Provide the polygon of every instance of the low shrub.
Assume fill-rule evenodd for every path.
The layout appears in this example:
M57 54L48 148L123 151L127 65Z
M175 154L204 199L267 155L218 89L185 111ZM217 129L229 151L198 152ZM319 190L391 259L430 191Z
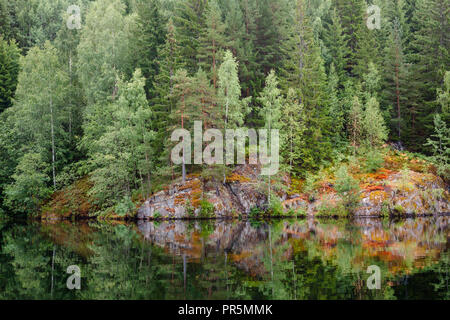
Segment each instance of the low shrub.
M342 199L343 201L343 205L348 213L353 213L359 203L359 194L360 190L358 181L351 176L348 172L348 169L346 165L342 165L336 172L336 181L334 187Z

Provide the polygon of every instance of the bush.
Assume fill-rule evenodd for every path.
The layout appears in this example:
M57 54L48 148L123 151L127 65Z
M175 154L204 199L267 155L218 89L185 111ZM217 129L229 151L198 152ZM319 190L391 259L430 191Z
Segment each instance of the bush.
M401 215L405 215L406 214L406 210L400 205L398 204L394 206L394 211L399 214Z
M279 198L278 197L274 197L271 202L269 206L269 210L268 211L270 215L277 216L281 216L284 214L284 210L281 202Z
M191 201L188 200L185 205L186 213L190 216L194 216L195 214L195 210L191 202Z
M161 219L162 216L160 212L159 211L155 211L157 212L154 212L153 217L153 219Z
M384 160L380 152L376 150L371 150L367 152L367 154L364 169L366 173L376 172L379 168L381 168L384 162Z
M335 188L338 193L343 200L343 204L345 208L348 212L352 213L357 206L359 202L359 185L358 181L351 176L348 172L347 166L343 165L336 171L336 177Z
M206 200L201 200L200 203L201 210L200 213L200 217L205 218L209 218L214 216L214 213L215 209L213 204Z
M263 213L261 209L258 207L253 207L250 209L249 218L254 218L259 217Z
M134 212L135 206L130 197L126 196L115 206L115 213L122 217L123 217L130 213Z
M34 213L38 210L43 200L44 200L51 194L52 190L46 186L50 182L47 174L49 167L42 159L41 155L37 153L28 153L21 158L12 177L14 182L6 188L5 192L7 197L6 202L9 208L16 212L25 213L31 212Z

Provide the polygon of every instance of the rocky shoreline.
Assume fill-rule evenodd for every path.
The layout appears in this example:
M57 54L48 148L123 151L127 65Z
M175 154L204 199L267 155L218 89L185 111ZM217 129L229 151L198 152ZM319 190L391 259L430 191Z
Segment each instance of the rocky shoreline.
M141 220L164 219L227 218L248 217L253 209L263 210L267 202L266 190L259 190L259 168L251 165L237 167L225 182L205 182L198 176L189 176L185 183L177 182L152 196L138 209L137 218ZM438 214L445 214L450 212L450 195L448 189L443 180L434 174L409 171L407 176L400 172L384 170L371 181L362 187L359 195L360 200L354 214L358 217L401 216L420 216ZM281 216L289 217L296 213L307 216L321 216L324 208L332 212L339 204L341 199L330 182L326 187L326 192L319 193L317 197L312 199L306 194L292 194L278 190L277 194L282 204L283 210L286 214ZM210 204L212 211L210 216L206 216L203 212L202 202ZM286 183L289 187L290 179L285 179Z

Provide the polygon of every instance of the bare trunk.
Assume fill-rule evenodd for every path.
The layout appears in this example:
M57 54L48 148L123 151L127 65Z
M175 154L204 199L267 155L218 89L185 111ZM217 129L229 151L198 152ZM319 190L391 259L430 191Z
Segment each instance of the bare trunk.
M51 131L52 151L52 165L53 181L53 185L56 190L56 183L55 164L55 148L54 129L54 122L53 111L52 98L50 98L50 105L51 125Z

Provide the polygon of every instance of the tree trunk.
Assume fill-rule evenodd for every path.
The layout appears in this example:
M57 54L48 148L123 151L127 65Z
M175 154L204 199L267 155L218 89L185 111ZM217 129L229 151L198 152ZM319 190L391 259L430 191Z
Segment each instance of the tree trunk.
M56 190L56 183L55 164L55 148L54 129L54 124L53 109L52 98L50 98L50 105L51 125L51 131L52 151L52 167L53 181L53 185Z

